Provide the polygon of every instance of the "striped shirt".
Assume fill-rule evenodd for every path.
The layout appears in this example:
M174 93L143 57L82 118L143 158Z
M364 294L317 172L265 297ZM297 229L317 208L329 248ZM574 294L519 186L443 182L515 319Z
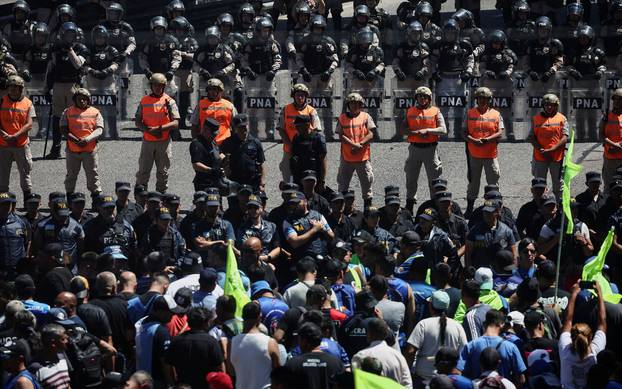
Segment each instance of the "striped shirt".
M34 376L40 383L42 388L47 389L66 389L70 388L69 363L64 357L59 355L59 360L55 361L38 361L33 363L29 368L29 369Z

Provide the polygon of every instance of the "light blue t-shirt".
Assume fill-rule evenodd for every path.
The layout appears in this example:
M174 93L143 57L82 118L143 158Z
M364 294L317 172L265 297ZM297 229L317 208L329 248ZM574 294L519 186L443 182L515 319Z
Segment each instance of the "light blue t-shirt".
M527 369L521 355L519 350L515 344L498 336L482 336L466 344L460 354L460 358L457 365L457 369L461 371L465 377L472 379L480 378L481 372L479 360L482 351L486 348L491 347L496 348L499 353L501 360L498 370L500 375L507 378L524 373Z

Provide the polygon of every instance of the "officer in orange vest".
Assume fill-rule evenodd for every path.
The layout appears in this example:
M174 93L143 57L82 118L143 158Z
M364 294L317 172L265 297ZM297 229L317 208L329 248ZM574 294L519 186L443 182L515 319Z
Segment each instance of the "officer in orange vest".
M24 196L24 201L29 197L32 190L30 174L32 167L32 157L29 145L28 131L32 128L33 120L36 116L31 100L24 96L25 81L19 76L13 75L7 79L8 93L1 98L0 109L0 193L9 191L10 174L13 161L15 161L20 175L20 183Z
M467 114L467 118L465 138L467 142L468 158L468 170L467 207L466 214L470 215L473 210L474 203L479 194L481 173L485 171L487 185L498 185L500 175L499 164L497 158L497 146L504 129L503 119L498 111L490 107L492 96L491 90L486 87L480 87L475 90L476 107L471 108Z
M177 128L180 117L176 101L164 92L167 82L165 75L160 73L155 73L150 77L151 93L142 98L136 113L135 124L143 133L143 139L138 163L139 167L136 176L136 185L143 185L147 187L154 162L156 166L156 190L161 193L166 193L168 186L168 170L170 166L172 154L170 131Z
M558 112L559 102L559 98L554 94L547 94L542 97L543 110L532 118L532 128L528 140L533 144L532 176L547 179L547 173L550 172L553 191L556 197L560 199L560 175L565 146L569 135L567 120L565 116Z
M346 192L349 188L353 173L356 172L360 182L365 206L367 209L372 203L372 185L374 177L370 157L370 143L372 142L376 126L371 116L362 110L364 103L363 97L357 93L351 93L346 97L347 111L339 116L336 128L336 133L340 134L341 148L341 159L337 177L338 187L338 191L342 193Z
M422 165L425 167L428 183L442 175L442 163L437 153L438 137L447 133L444 117L438 108L431 105L432 93L428 87L422 86L415 89L416 104L407 110L406 119L402 126L402 135L406 135L409 143L409 155L405 163L407 193L406 209L412 213L416 198L419 175ZM432 199L434 192L430 186L430 196Z
M612 177L616 174L616 169L622 165L622 87L614 91L611 97L612 103L612 109L604 115L601 124L601 133L604 140L604 149L602 173L605 191L608 191L610 182L612 181Z
M78 175L82 166L85 172L87 187L93 200L102 192L98 172L97 139L102 135L104 123L102 116L97 108L90 106L91 100L91 93L86 88L78 88L73 95L73 104L66 109L61 116L60 127L61 132L67 139L65 189L68 197L74 192Z
M220 79L212 78L207 81L206 91L208 96L201 99L194 111L191 118L191 128L193 138L196 138L199 132L203 132L205 123L208 118L212 118L218 121L220 125L218 132L214 140L220 146L223 141L231 136L231 123L233 116L237 115L237 110L229 100L222 98L224 91L224 84Z
M283 157L279 167L280 171L282 172L283 182L289 182L291 175L290 162L292 141L297 132L294 123L294 119L298 116L307 116L311 118L311 128L317 131L322 131L319 117L315 108L306 103L309 96L309 90L306 85L299 83L292 86L291 95L293 102L283 107L279 116L279 120L277 125L277 129L283 143Z

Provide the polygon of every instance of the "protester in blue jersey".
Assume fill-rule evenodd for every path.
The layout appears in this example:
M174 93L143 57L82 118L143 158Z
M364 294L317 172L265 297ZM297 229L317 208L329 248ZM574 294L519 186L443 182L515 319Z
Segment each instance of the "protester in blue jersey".
M285 302L276 298L268 282L263 280L259 280L251 284L251 298L259 303L261 310L262 322L266 327L271 335L273 334L277 327L279 322L283 317L289 308Z
M430 316L427 300L436 289L426 282L428 270L428 262L423 258L419 258L410 264L410 267L407 275L406 280L412 289L415 300L415 318L414 322L415 324L426 317Z
M41 387L35 378L26 368L30 361L31 352L27 342L21 338L15 341L11 341L0 347L0 358L4 370L9 374L5 382L4 389L40 389Z

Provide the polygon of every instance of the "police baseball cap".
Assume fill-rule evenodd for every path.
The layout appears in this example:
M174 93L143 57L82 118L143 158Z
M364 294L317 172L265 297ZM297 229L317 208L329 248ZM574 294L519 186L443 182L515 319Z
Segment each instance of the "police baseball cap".
M296 115L296 116L294 119L293 123L295 126L299 126L306 125L311 123L311 117L308 115Z
M64 265L63 252L63 248L61 244L56 242L52 243L49 243L44 246L43 251L45 255L51 258L55 258L59 265Z
M369 207L367 207L364 211L364 216L365 218L372 217L378 217L380 216L380 212L378 208L371 206Z
M74 192L68 196L68 202L71 204L78 202L86 202L86 197L84 193L80 192Z
M109 207L113 207L117 204L115 204L115 200L112 196L108 195L100 195L98 199L99 206L105 208Z
M156 191L149 191L147 195L147 201L155 201L160 202L162 197L161 193L160 193Z
M198 191L193 194L193 203L204 202L206 201L207 193L203 191Z
M440 202L447 201L451 201L452 199L452 193L447 191L440 191L435 194L435 200L439 201Z
M41 201L41 195L34 193L30 193L25 199L25 203L40 203Z
M297 184L293 183L284 183L282 186L282 192L287 194L288 193L296 192L299 190L299 186Z
M402 236L400 240L400 243L406 245L413 245L417 244L421 242L421 238L419 234L417 232L413 231L406 231Z
M317 181L317 175L315 170L307 170L303 171L303 176L302 180L312 180Z
M113 246L109 246L104 249L103 254L107 254L109 255L114 259L128 260L128 259L123 252L120 245L113 245Z
M445 188L445 190L448 186L448 182L446 179L442 178L437 178L433 180L432 179L431 184L434 189Z
M216 119L211 118L207 118L204 123L205 128L209 129L212 133L214 133L218 131L220 124Z
M423 219L429 221L435 221L437 218L437 212L435 209L431 208L426 208L423 212L416 216L420 219Z
M203 268L202 257L198 253L190 252L181 258L179 267L182 273L187 274L199 274Z
M239 115L235 115L232 119L232 127L244 126L248 125L248 118L246 114L237 114Z
M119 181L118 180L115 184L115 190L120 191L131 191L131 186L129 182Z
M20 339L7 338L5 342L0 348L0 360L7 360L15 357L22 356L27 364L29 363L31 354L30 348L26 340Z
M392 195L399 196L400 189L398 186L392 185L387 185L389 186L385 186L384 190L385 196L390 196Z
M0 192L0 204L7 203L16 203L16 200L7 192Z
M543 200L543 204L544 206L551 205L555 205L557 204L557 200L554 194L550 193L548 193L542 198Z
M385 205L400 205L401 203L400 199L398 196L392 195L390 196L385 197Z
M167 193L162 196L163 203L164 202L165 202L169 204L180 204L180 198L178 195L171 193Z
M261 207L262 205L261 199L256 195L255 194L251 194L249 197L249 201L247 203L247 207L250 206Z
M531 180L531 187L534 188L546 188L547 185L546 178L536 177Z
M496 184L486 184L484 188L484 193L486 193L492 191L499 191L499 186Z
M330 202L344 201L345 199L342 193L338 192L333 192L330 198Z
M343 191L344 199L353 198L355 197L355 193L354 190L348 190L344 192Z
M56 191L52 192L50 192L48 196L48 201L51 202L55 200L56 199L66 199L66 197L65 193Z
M221 199L219 194L208 194L206 197L206 205L209 206L220 206L220 199Z
M76 323L68 318L66 311L62 308L58 308L54 307L56 308L51 308L48 312L47 316L48 316L50 322L56 323L64 327L74 327Z
M484 195L484 199L487 200L501 200L502 198L502 197L501 193L497 190L490 190L492 191L487 191Z
M199 282L201 284L212 284L216 282L218 278L218 274L216 270L211 267L207 267L203 269L200 271Z
M335 250L350 251L352 248L351 244L341 239L337 238L332 242L331 247L331 251Z
M146 196L148 195L147 187L144 185L136 185L134 188L134 193L135 195Z
M158 211L158 218L161 220L172 220L172 216L170 213L169 209L166 207L160 207Z
M253 187L247 184L243 184L245 185L241 185L237 192L238 195L242 194L243 195L247 195L247 196L252 194L254 190L253 191Z
M251 285L251 298L255 298L254 297L261 292L265 292L267 291L272 292L272 290L268 282L264 280L258 280L260 281L253 282Z
M21 295L33 292L35 288L35 284L33 279L30 275L26 274L21 274L16 277L14 281L14 287L17 295Z
M258 195L261 200L264 201L268 200L268 197L266 191L262 190L258 192Z
M352 239L353 243L363 244L374 241L372 235L368 232L364 230L359 230L361 231L356 232Z
M161 311L167 311L176 314L182 314L186 312L184 308L179 306L174 299L174 298L168 295L158 295L153 301L150 312Z
M301 192L297 191L298 192L292 192L287 200L287 203L290 204L297 204L306 199L305 195Z
M487 212L491 213L496 211L499 210L500 206L499 201L495 199L487 199L486 201L485 199L482 209L483 212Z
M618 190L622 189L622 180L616 179L609 184L609 189L612 190Z
M597 172L591 171L586 173L586 183L601 183L602 181L601 174Z
M57 199L52 202L52 211L60 216L69 216L70 212L67 203L64 199Z
M344 262L334 259L330 259L325 262L321 268L323 270L322 273L327 277L335 277L339 276L340 272L347 270L348 265Z

